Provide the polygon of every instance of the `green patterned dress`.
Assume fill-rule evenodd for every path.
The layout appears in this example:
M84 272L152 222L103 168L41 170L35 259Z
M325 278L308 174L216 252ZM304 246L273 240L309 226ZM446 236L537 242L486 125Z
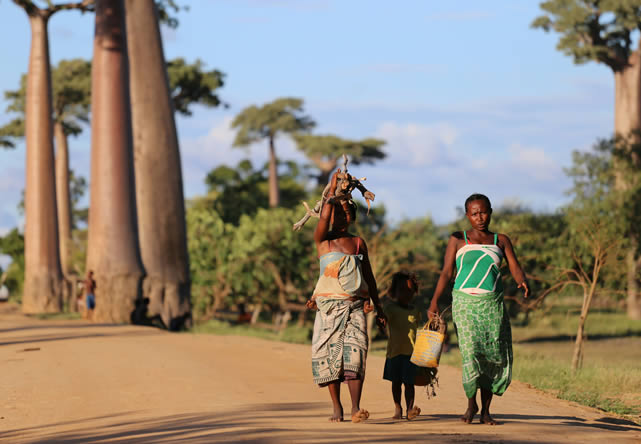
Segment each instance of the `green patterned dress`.
M463 386L467 397L472 399L478 388L488 389L497 395L503 395L511 381L513 360L511 330L508 314L503 299L503 289L499 267L503 258L503 252L497 244L497 234L494 235L494 245L470 244L464 231L465 245L457 251L456 258L457 273L454 286L452 311L462 357Z

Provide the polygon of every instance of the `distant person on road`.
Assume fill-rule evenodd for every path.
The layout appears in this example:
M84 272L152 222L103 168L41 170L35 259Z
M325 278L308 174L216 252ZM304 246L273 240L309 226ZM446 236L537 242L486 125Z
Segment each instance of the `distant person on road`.
M481 390L481 423L492 425L496 424L490 414L490 406L494 394L501 396L511 383L513 358L510 320L503 300L503 286L500 270L501 260L506 259L510 272L520 288L524 290L524 297L528 298L529 290L525 275L515 255L511 241L506 235L489 231L492 212L491 203L484 194L472 194L465 202L466 216L473 230L452 233L446 249L443 268L428 311L429 318L439 313L438 301L457 269L453 290L452 312L462 359L463 388L468 399L468 408L460 420L470 424L478 410L476 399L477 389Z
M370 297L377 312L376 322L381 329L385 327L386 319L379 301L377 288L369 260L367 247L364 240L349 233L348 228L356 217L355 203L347 199L334 199L338 181L339 169L332 177L327 199L322 208L320 218L314 233L314 237L320 262L320 276L312 297L306 304L309 309L317 309L312 342L312 370L314 382L322 387L328 387L334 410L329 420L333 422L343 421L343 409L340 399L340 382L346 382L349 388L352 403L351 416L352 422L360 422L369 418L369 413L359 407L365 374L365 368L369 342L364 310L371 311Z
M418 291L418 281L415 275L404 271L394 273L389 294L391 301L386 304L384 308L388 323L389 332L383 378L392 382L392 393L395 406L395 413L392 419L402 419L403 411L401 403L403 385L405 389L406 418L413 421L421 412L420 408L414 405L415 395L415 383L418 372L424 370L410 362L416 338L416 333L422 317L419 308L412 303Z
M84 282L85 300L85 308L84 315L85 319L92 320L95 307L96 304L95 297L96 282L93 278L93 272L91 269L87 274L87 276Z

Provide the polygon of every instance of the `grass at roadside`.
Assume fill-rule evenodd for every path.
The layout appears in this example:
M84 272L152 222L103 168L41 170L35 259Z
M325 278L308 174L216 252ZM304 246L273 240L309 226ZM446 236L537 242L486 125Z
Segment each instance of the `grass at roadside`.
M44 313L35 315L38 319L43 320L74 320L81 319L82 317L81 313L73 312L63 312L59 313Z
M526 326L519 318L513 322L513 337L515 342L560 337L574 337L577 331L579 316L575 309L561 311L555 311L550 313L536 312L530 316ZM588 337L614 337L641 336L641 321L630 320L624 313L600 312L596 311L590 313L586 322L586 333Z

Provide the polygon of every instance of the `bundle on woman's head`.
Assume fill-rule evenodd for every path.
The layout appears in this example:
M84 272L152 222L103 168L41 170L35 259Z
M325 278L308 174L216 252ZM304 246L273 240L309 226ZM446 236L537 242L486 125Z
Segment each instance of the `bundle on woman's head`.
M324 205L330 203L341 205L346 214L350 215L352 221L356 219L357 209L356 205L352 199L352 191L357 189L361 192L367 203L369 212L371 202L375 200L375 195L365 187L362 183L366 178L357 178L347 173L347 168L348 158L344 153L343 158L343 168L337 172L337 187L335 192L335 196L329 195L330 187L330 183L326 186L321 198L312 209L306 202L302 203L306 210L306 214L296 223L292 226L295 231L299 231L311 217L319 218Z

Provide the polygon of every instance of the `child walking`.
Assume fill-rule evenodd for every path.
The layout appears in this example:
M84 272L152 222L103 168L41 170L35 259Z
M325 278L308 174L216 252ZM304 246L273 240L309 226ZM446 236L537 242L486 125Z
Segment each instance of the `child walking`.
M415 379L419 368L410 361L414 346L418 326L421 318L419 309L411 303L418 291L418 281L413 274L402 271L393 275L389 294L392 300L383 308L388 319L389 335L383 378L392 382L392 393L395 406L395 413L392 419L401 419L403 415L401 402L402 386L405 386L405 399L408 421L416 418L420 413L420 408L414 405L415 395Z

